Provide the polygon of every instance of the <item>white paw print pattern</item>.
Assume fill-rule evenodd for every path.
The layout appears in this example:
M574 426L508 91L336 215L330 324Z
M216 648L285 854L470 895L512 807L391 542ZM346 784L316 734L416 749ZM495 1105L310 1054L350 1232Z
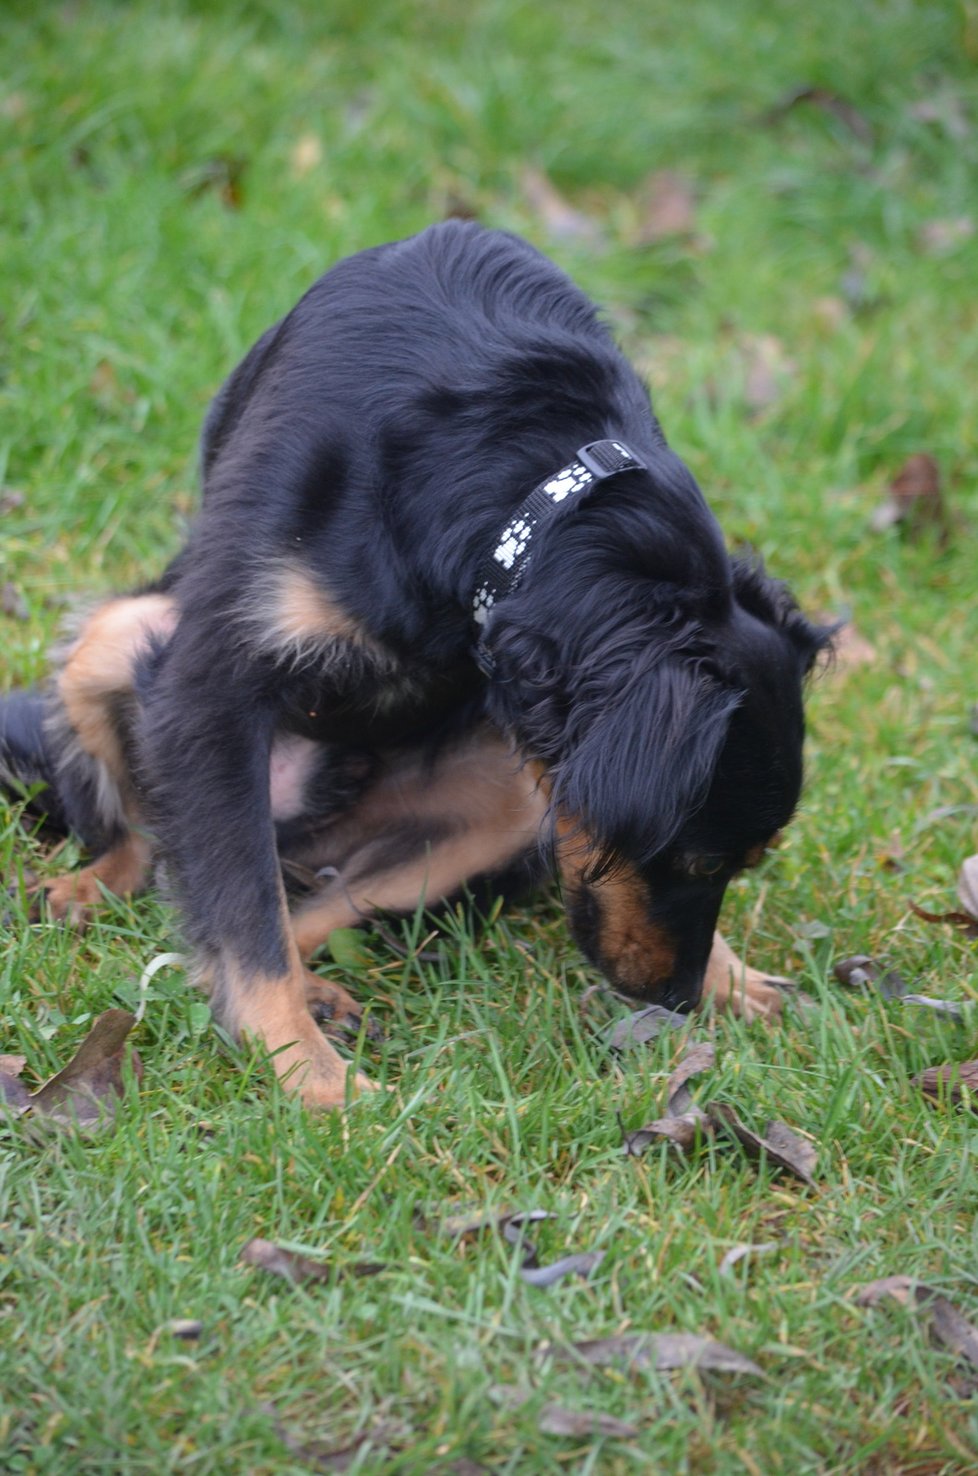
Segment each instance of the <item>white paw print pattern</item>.
M560 503L568 496L582 490L594 480L592 473L578 461L562 470L553 478L544 484L543 490L555 502Z
M485 584L476 593L473 609L473 618L478 625L482 626L487 623L489 613L495 601L495 596Z
M507 570L511 569L516 560L525 551L531 535L533 525L525 519L516 520L505 529L501 540L494 553L494 559Z

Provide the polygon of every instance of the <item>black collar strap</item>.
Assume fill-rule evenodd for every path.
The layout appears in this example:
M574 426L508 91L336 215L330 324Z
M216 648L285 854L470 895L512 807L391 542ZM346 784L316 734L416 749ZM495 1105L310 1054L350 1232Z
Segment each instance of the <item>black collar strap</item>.
M480 569L473 604L473 618L481 633L495 604L518 587L532 556L532 541L540 526L549 521L562 503L569 498L576 499L600 482L625 471L646 469L646 464L621 441L600 439L579 449L574 460L536 486L506 523L491 555L485 559ZM484 671L491 667L491 657L480 639L476 649L476 659Z

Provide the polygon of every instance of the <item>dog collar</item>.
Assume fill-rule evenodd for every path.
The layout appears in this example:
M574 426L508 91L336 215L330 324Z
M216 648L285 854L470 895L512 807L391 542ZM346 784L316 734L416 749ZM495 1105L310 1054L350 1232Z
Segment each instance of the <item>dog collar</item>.
M578 498L596 484L625 471L646 469L646 464L622 442L617 440L598 440L580 448L571 462L537 485L511 516L504 527L493 551L480 568L473 604L473 618L481 633L495 604L518 587L532 556L532 542L539 528L550 520L560 505L569 498ZM484 671L491 670L491 657L480 636L475 653L477 662Z

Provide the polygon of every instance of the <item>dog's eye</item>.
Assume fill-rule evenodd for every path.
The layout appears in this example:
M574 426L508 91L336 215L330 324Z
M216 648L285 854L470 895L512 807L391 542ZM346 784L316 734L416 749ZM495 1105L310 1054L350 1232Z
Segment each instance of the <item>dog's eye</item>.
M721 856L701 856L686 859L683 869L692 878L704 878L713 877L722 872L727 864L726 859Z

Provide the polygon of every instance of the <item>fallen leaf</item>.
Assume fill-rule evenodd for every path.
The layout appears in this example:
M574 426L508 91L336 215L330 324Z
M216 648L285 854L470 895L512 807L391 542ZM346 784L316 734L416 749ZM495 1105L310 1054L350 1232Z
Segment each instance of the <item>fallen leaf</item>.
M341 1265L316 1261L302 1254L288 1250L262 1238L253 1238L246 1243L239 1254L239 1261L279 1276L294 1284L309 1282L330 1282L337 1273L362 1277L375 1275L387 1269L383 1263L371 1262L354 1262Z
M934 912L923 908L910 899L908 905L913 913L926 922L937 924L949 923L961 929L970 937L978 936L978 921L970 911L960 911Z
M978 855L973 855L965 860L961 868L958 881L958 896L964 910L978 923Z
M584 1437L635 1438L639 1433L638 1427L631 1423L600 1412L575 1410L553 1403L543 1407L538 1418L538 1429L545 1434L580 1438Z
M771 123L779 121L799 105L805 103L810 104L836 119L861 142L868 145L873 142L873 130L867 119L854 105L841 95L829 89L817 85L803 84L788 90L765 114L764 121Z
M602 241L602 232L595 221L572 205L561 193L543 171L527 165L521 173L522 192L528 207L540 220L554 240L596 245Z
M629 1156L640 1156L650 1144L664 1138L674 1143L684 1152L693 1147L698 1136L711 1131L710 1124L702 1117L689 1115L656 1119L631 1132L623 1134L623 1152Z
M203 1322L193 1319L173 1319L163 1325L163 1330L178 1339L185 1341L195 1341L200 1338L203 1331Z
M833 968L834 977L843 985L855 988L871 984L882 997L889 999L905 996L911 987L896 970L885 970L879 960L866 955L855 955L836 962Z
M768 409L780 398L787 381L796 371L795 363L786 355L782 341L772 334L747 334L738 341L736 356L740 365L743 383L743 398L748 411L756 416Z
M875 1281L859 1289L855 1299L857 1305L873 1307L885 1298L892 1298L906 1306L915 1306L923 1311L928 1317L932 1339L960 1358L978 1368L978 1328L963 1315L950 1301L934 1288L905 1275L896 1275Z
M596 1367L652 1368L660 1371L690 1367L725 1372L743 1373L760 1376L762 1371L752 1360L723 1344L699 1335L684 1333L629 1333L603 1338L578 1341L565 1346L547 1345L541 1350L541 1356L565 1362L577 1359Z
M4 487L0 492L0 514L21 509L25 503L25 495L22 491L9 487Z
M936 997L921 994L911 993L903 996L903 1004L916 1005L928 1008L938 1013L945 1014L956 1019L962 1019L964 1015L964 1008L960 1003Z
M927 453L915 453L909 457L890 484L887 497L872 514L869 524L873 532L881 532L898 523L904 524L912 537L928 526L939 529L942 543L948 538L949 528L940 485L940 470L935 458Z
M599 1266L605 1255L605 1251L594 1251L569 1255L548 1265L522 1266L520 1273L522 1279L530 1285L541 1287L549 1287L569 1274L575 1274L585 1279Z
M29 608L21 593L13 583L8 581L0 587L0 608L3 614L11 618L23 621L29 618Z
M216 192L225 206L231 209L239 209L243 202L243 178L248 162L241 156L222 154L205 160L185 172L180 181L182 188L192 197L199 197L209 192Z
M648 176L639 190L640 221L635 238L636 244L643 245L652 244L671 237L690 235L695 231L695 198L692 183L687 177L670 170L660 170Z
M26 1057L19 1055L0 1055L0 1101L17 1116L30 1107L30 1093L24 1083L19 1080L20 1075L26 1064Z
M746 1243L736 1245L726 1252L720 1263L719 1270L721 1275L730 1275L734 1266L746 1258L766 1254L776 1250L779 1246L776 1241L757 1244Z
M656 1038L665 1031L689 1025L688 1016L656 1005L632 1013L616 1023L608 1035L608 1048L620 1051L630 1046L643 1045Z
M688 1047L680 1061L670 1076L667 1088L667 1116L680 1116L689 1114L694 1105L687 1083L692 1077L715 1066L715 1046L710 1042L699 1042Z
M793 1133L786 1125L775 1120L769 1121L762 1136L755 1133L744 1124L730 1104L718 1101L710 1104L706 1109L707 1115L715 1128L724 1130L744 1147L751 1158L758 1159L765 1157L774 1165L791 1173L810 1186L815 1187L813 1172L817 1158L817 1150L812 1144Z
M833 638L831 651L833 668L846 671L874 664L878 658L877 650L869 640L862 636L851 622L846 622Z
M941 1104L967 1105L974 1111L978 1112L978 1060L956 1063L951 1063L929 1068L912 1078L926 1097Z
M30 1096L28 1105L34 1116L87 1130L108 1125L114 1119L118 1101L124 1090L123 1072L126 1040L137 1019L128 1011L110 1009L97 1017L86 1037L69 1063ZM130 1057L131 1069L138 1080L142 1078L142 1063L134 1048Z
M952 218L936 219L926 222L918 233L918 239L921 249L927 254L933 256L944 256L949 254L975 234L975 225L974 220L966 215Z

